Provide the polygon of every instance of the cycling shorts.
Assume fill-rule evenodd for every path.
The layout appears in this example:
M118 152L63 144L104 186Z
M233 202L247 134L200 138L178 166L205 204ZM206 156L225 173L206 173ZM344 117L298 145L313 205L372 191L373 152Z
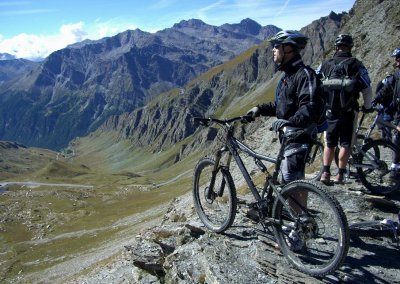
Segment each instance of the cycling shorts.
M353 111L346 112L339 114L335 114L329 111L327 113L328 130L327 128L325 135L326 145L331 148L338 146L340 141L340 146L346 148L350 148L354 140L355 136L355 130L357 119L357 112Z
M308 144L292 143L287 145L284 152L284 158L282 161L280 169L282 176L282 182L285 184L297 180L305 178L305 162L306 156L308 149Z

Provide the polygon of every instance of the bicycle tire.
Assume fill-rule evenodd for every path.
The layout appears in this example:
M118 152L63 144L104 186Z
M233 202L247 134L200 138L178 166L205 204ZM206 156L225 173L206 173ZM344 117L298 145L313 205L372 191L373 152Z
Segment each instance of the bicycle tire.
M361 151L354 162L360 166L356 166L361 183L370 191L375 194L384 195L389 195L399 190L400 188L400 179L392 179L390 173L392 161L395 153L400 153L400 148L391 142L381 139L377 140L374 140L364 145L363 146ZM376 168L372 168L371 159L373 159L378 166ZM371 170L366 170L367 167Z
M296 269L312 276L322 277L335 271L343 262L347 255L349 247L349 232L347 220L342 208L337 200L333 196L320 186L308 181L294 181L284 186L281 192L285 204L289 204L292 199L293 194L307 194L307 207L298 211L296 219L290 217L280 198L276 198L273 208L273 216L278 223L274 227L274 234L282 252L288 260ZM291 249L290 235L295 230L305 246L299 253Z
M212 194L212 198L207 198L206 194L210 184L212 172L215 164L215 160L208 158L201 158L195 168L193 179L193 198L196 211L200 219L207 228L211 230L219 233L223 232L231 226L236 216L237 200L236 189L231 174L226 170L220 167L218 169L214 189Z
M318 141L312 141L309 146L309 150L307 154L305 166L305 179L308 180L319 180L321 177L323 170L323 159L324 147L322 143Z
M350 232L350 236L353 237L368 237L372 238L381 237L389 237L394 238L394 236L393 229L388 226L381 224L381 221L362 221L354 223L353 223L349 225Z

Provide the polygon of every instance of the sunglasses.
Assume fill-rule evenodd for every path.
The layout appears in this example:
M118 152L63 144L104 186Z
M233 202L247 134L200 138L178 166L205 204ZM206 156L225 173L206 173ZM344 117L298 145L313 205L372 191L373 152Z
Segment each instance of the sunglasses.
M275 49L279 49L279 47L283 44L280 44L276 43L271 46Z

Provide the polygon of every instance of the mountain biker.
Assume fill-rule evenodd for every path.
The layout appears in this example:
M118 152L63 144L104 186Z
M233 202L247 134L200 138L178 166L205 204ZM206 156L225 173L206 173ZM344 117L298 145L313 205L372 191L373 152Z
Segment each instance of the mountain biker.
M353 38L347 34L339 34L335 40L335 53L332 59L325 61L317 68L316 72L323 82L323 88L327 105L327 114L328 128L325 133L325 144L323 160L323 164L324 168L320 180L325 183L330 182L331 175L330 171L330 167L334 157L335 149L340 141L341 147L339 153L339 170L338 174L334 179L334 183L343 183L347 165L351 150L352 142L354 138L354 132L357 115L359 108L357 100L361 91L364 101L362 111L368 113L374 111L371 106L372 96L372 92L369 75L367 70L361 61L352 56ZM341 90L331 90L324 80L330 79L330 75L338 75L343 77L335 77L341 79L339 82L343 83L346 78L349 86L347 87L340 86Z
M276 101L255 106L246 113L254 118L261 115L266 116L275 116L279 119L273 122L272 127L275 131L279 131L285 126L291 126L305 128L317 123L321 115L321 110L324 105L320 84L320 80L317 78L314 70L304 64L299 53L306 46L308 38L299 32L287 30L279 32L270 39L273 49L274 61L277 66L277 70L284 72L278 85L276 91ZM285 158L282 162L281 169L284 184L285 183L304 178L305 172L305 158L308 146L307 144L309 137L303 136L289 144L285 150Z
M399 135L400 127L400 48L395 48L391 56L395 58L394 67L397 69L393 75L387 79L387 83L383 85L381 89L377 93L374 99L374 103L379 103L381 104L389 102L392 106L396 112L396 116L395 120L397 125L397 131L394 137L393 141L395 144L400 146L400 133ZM393 178L400 179L400 158L397 154L393 158L391 169L391 175Z
M291 126L301 128L316 128L318 122L323 113L324 102L320 86L321 82L317 77L314 70L304 64L299 53L306 46L308 38L299 32L293 31L281 31L271 38L271 43L273 47L273 58L278 71L284 71L276 90L276 101L255 106L246 113L254 118L260 115L267 116L276 116L278 119L273 122L272 127L277 133L286 126ZM310 135L306 134L290 141L284 151L284 158L281 165L282 181L285 184L305 177L305 163ZM290 246L293 251L301 251L305 249L306 245L295 229L287 233L290 240ZM297 204L299 204L303 207L307 207L307 194L303 193L298 193L291 196L297 201L290 201L289 204L296 213L301 214L302 210Z
M396 110L394 104L393 105L391 96L389 96L384 100L383 100L378 104L374 98L373 103L373 105L378 106L378 107L381 111L380 116L383 120L389 122L393 121ZM378 94L383 87L384 86L388 84L391 84L392 80L394 80L394 75L393 74L389 74L382 80L378 82L375 94ZM391 130L392 129L387 126L383 125L379 125L379 129L381 130L382 134L382 138L391 141L392 139Z

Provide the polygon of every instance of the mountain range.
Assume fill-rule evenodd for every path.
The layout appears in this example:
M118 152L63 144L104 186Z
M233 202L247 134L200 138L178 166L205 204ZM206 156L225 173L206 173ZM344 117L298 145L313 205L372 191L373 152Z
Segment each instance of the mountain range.
M150 100L165 92L177 87L181 87L208 69L231 59L248 48L260 43L267 37L277 32L279 28L272 26L263 27L251 19L245 19L238 24L225 24L219 27L209 25L199 20L194 19L178 23L171 27L153 34L138 30L129 30L114 36L94 41L88 40L74 44L52 53L40 64L27 61L15 60L0 61L0 139L17 141L27 145L55 149L64 148L74 137L83 136L95 130L107 120L110 116L132 111L147 104Z
M190 118L197 115L225 115L238 106L239 99L243 111L256 103L273 99L275 67L272 61L272 51L266 39L281 29L271 25L263 27L251 19L244 19L238 24L225 24L218 27L209 25L199 20L183 20L172 27L153 34L137 30L129 30L114 36L94 41L88 40L71 45L50 55L41 63L11 60L0 61L0 139L15 141L30 146L36 146L58 150L66 147L75 137L83 137L94 131L115 131L121 139L130 138L135 145L152 145L155 151L167 148L188 137L196 131ZM354 39L353 55L361 59L369 71L373 86L389 72L393 72L390 55L395 46L399 28L399 9L393 0L356 1L351 11L339 14L333 13L314 21L300 30L311 39L302 54L305 63L316 68L321 61L334 54L334 38L340 33L351 33Z

